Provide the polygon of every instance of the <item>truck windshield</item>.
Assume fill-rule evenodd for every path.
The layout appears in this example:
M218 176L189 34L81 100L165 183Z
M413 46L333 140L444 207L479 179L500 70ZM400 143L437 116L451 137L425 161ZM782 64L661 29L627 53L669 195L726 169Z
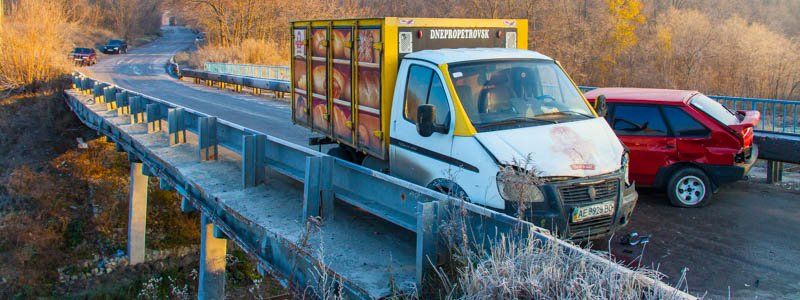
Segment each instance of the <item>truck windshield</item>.
M594 118L593 113L581 96L578 90L555 62L546 60L508 60L458 64L450 67L450 73L457 95L473 125L480 131L487 131L503 129L512 124L516 127L529 126Z

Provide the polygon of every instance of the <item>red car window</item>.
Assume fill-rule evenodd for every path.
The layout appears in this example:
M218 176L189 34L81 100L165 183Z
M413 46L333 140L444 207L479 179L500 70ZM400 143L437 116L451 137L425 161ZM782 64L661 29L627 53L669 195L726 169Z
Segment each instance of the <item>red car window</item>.
M663 107L664 113L669 123L673 133L677 137L705 137L709 135L710 131L704 126L687 113L681 109L676 107Z
M612 126L615 132L619 135L657 136L667 136L668 132L667 127L660 112L658 107L650 105L628 105L616 104L614 111L614 118Z

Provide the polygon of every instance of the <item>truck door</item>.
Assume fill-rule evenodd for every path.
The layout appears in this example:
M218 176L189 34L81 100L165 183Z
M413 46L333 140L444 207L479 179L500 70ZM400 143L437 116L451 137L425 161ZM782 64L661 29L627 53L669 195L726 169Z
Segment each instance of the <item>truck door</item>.
M452 163L451 152L453 140L454 121L452 115L453 108L440 70L432 64L420 61L404 60L398 76L398 83L396 87L393 101L390 142L390 172L396 176L424 186L437 178L448 178ZM445 127L444 132L435 132L430 136L424 137L419 134L416 128L417 107L421 104L433 104L436 110L434 123Z

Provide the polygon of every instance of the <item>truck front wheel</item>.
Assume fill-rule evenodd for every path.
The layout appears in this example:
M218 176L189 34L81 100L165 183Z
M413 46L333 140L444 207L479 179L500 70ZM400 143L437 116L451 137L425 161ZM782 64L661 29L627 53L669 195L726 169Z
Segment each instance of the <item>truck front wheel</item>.
M701 170L693 167L686 167L678 170L673 173L666 187L666 191L669 199L672 205L680 207L700 207L705 206L709 202L712 192L712 186L710 181L706 174Z

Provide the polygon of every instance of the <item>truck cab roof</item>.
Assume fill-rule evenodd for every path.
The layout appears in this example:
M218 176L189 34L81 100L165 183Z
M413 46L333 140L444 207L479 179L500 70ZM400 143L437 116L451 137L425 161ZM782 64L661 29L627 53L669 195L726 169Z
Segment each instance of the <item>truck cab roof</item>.
M493 60L512 59L538 59L551 60L553 59L535 51L506 48L457 48L455 49L446 49L426 50L410 53L403 58L408 59L415 59L427 61L437 65L471 61Z

